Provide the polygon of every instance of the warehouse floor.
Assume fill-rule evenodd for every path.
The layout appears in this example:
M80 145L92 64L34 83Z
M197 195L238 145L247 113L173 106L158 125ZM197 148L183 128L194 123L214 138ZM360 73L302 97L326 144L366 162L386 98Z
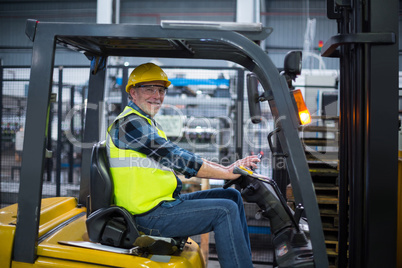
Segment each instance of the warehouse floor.
M270 235L262 234L250 234L250 238L252 254L252 260L254 264L254 268L272 268L273 258L273 248ZM209 249L208 264L207 268L219 268L220 266L218 261L218 257L216 252L213 232L211 232L209 239ZM199 235L191 237L194 241L200 245L200 241L201 239Z

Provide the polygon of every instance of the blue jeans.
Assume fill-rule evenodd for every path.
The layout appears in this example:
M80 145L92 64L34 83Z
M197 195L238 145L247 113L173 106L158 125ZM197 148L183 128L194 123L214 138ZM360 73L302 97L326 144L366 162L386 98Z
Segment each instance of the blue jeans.
M219 262L222 268L244 268L253 267L251 255L250 241L247 226L242 197L237 190L230 188L226 189L219 188L215 189L195 192L181 195L179 200L171 202L166 202L151 212L143 216L138 216L135 218L138 225L138 229L146 234L151 235L167 237L186 237L210 232L214 230L216 247Z

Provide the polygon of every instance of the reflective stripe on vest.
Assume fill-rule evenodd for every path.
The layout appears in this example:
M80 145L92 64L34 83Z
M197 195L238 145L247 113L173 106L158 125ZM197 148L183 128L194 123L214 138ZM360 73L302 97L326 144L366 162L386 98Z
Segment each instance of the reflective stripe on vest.
M133 214L140 214L149 211L163 201L170 201L175 199L172 196L177 186L177 180L172 170L162 165L156 161L142 153L128 149L120 149L115 146L109 134L106 141L111 173L113 178L115 202L116 206L121 206L125 208ZM123 112L119 115L108 129L108 133L113 125L120 119L131 114L135 114L147 120L148 124L156 128L160 136L166 139L166 134L161 130L152 124L152 120L144 116L134 109L127 106Z
M124 158L111 158L109 159L109 163L111 168L126 167L132 167L134 166L148 168L153 168L162 170L171 171L172 170L160 164L152 159L139 157L126 157Z

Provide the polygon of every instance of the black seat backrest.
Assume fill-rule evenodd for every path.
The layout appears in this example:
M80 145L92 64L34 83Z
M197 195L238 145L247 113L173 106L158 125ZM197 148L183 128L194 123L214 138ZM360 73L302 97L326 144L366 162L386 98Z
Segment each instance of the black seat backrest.
M87 230L89 238L92 242L113 246L125 248L131 248L136 240L140 235L138 231L133 217L126 209L117 206L113 206L113 189L113 183L106 149L105 140L94 145L92 151L90 172L89 203L88 216L86 222Z
M90 178L90 185L89 189L90 197L90 203L89 214L93 212L98 209L103 208L109 207L113 202L113 184L112 177L110 172L110 168L107 156L105 140L100 142L96 143L93 147L91 159Z

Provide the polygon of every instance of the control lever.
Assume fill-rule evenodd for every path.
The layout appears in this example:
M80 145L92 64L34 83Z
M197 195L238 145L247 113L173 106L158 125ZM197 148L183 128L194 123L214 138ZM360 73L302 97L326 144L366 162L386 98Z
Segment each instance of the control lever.
M246 169L242 166L238 167L239 166L236 166L233 171L234 174L242 174L240 175L245 176L252 175L253 173L253 172Z
M300 204L296 206L294 215L295 223L296 221L297 225L299 225L302 214L304 210L304 208L302 204Z
M260 151L260 154L259 152L257 156L259 160L260 159L261 159L264 154L263 151ZM255 169L256 168L250 167L250 168L253 172Z
M244 176L252 175L253 173L254 168L251 168L251 172L250 172L243 167L238 167L236 166L233 171L234 174L241 174L241 176ZM236 184L241 181L241 177L240 178L233 180L231 180L227 182L223 185L223 189L226 189L234 184ZM262 151L257 155L260 160L264 154Z

